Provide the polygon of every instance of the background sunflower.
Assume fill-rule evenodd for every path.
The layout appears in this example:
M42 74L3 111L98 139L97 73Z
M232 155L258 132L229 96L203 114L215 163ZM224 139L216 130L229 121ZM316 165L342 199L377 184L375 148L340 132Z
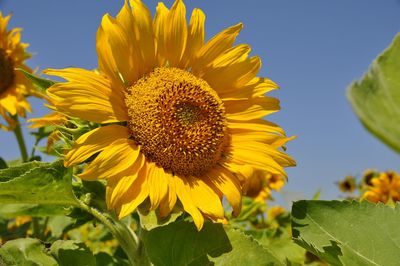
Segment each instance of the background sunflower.
M24 63L25 60L31 57L25 50L29 44L21 42L21 28L16 28L8 29L8 25L11 15L5 16L0 11L0 114L8 124L0 124L0 129L11 130L15 127L15 120L11 117L15 115L25 117L26 111L31 112L31 106L26 100L25 96L33 92L34 89L31 83L24 76L21 72L15 70L15 68L21 68L29 72L32 72Z

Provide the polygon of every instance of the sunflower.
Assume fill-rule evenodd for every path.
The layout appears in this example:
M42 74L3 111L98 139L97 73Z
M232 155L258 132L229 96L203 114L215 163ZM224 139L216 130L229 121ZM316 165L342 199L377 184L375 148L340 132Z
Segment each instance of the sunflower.
M15 68L21 68L31 73L31 70L23 62L31 56L25 50L28 46L28 44L20 42L20 38L21 28L14 28L10 30L7 30L8 23L11 17L11 15L4 17L0 11L0 114L7 123L9 125L0 124L0 129L11 130L15 127L15 120L11 117L16 115L25 117L26 111L31 112L31 108L24 95L30 94L34 90L31 83L25 78L21 72L15 70Z
M337 183L338 186L340 191L347 193L352 193L357 189L356 178L353 176L346 176L345 179Z
M377 176L373 177L369 180L369 184L366 186L366 190L362 196L362 198L375 203L379 202L388 203L392 203L400 201L400 177L397 173L393 172L380 172Z
M71 117L98 123L99 127L79 137L65 156L65 167L87 163L85 170L78 176L85 180L107 179L106 201L109 208L116 211L120 218L129 214L146 201L150 210L156 210L160 217L167 217L175 206L181 208L191 215L198 229L202 228L205 218L215 221L224 219L223 196L231 204L234 215L238 215L241 208L242 185L253 173L244 169L260 170L285 176L284 167L295 165L294 159L278 149L289 140L280 127L261 118L279 110L279 101L263 94L277 88L277 84L266 78L256 77L262 63L258 57L249 57L250 47L243 44L232 46L242 27L240 23L224 30L205 43L204 38L205 15L200 9L194 9L188 26L186 20L186 8L181 0L176 0L169 10L162 2L158 4L154 19L145 5L137 0L125 3L115 19L106 13L97 32L96 46L99 60L99 72L75 68L59 70L49 69L46 73L64 78L67 82L54 84L48 91L55 110Z
M285 183L285 177L280 174L273 174L263 171L258 170L251 174L248 174L249 178L247 178L243 185L243 194L248 197L252 198L256 201L261 202L265 202L265 200L272 199L272 190L279 191L281 190ZM251 167L249 171L252 171Z

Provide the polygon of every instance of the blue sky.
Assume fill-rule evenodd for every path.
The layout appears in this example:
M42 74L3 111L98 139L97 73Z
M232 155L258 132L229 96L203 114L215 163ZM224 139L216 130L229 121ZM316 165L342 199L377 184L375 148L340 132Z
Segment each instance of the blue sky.
M368 168L399 170L400 157L369 134L359 122L345 96L346 89L351 82L361 77L371 62L391 41L400 28L400 1L390 0L381 1L371 0L310 0L306 1L286 0L257 0L241 1L235 0L201 1L186 1L188 11L199 6L206 14L206 34L208 38L228 26L242 22L245 26L236 43L251 44L253 55L259 55L264 62L260 75L269 77L280 85L281 89L271 94L281 100L282 111L267 118L281 125L289 135L297 135L297 139L288 144L288 152L299 162L297 167L288 169L289 181L283 194L287 201L296 197L311 197L316 190L322 189L322 199L335 199L340 194L333 183L349 174L358 175ZM0 0L0 10L5 14L14 12L10 25L24 28L22 40L30 43L29 51L35 56L27 62L32 68L61 68L73 66L91 69L98 67L95 49L95 34L104 13L116 14L124 1L99 0L71 1L40 0ZM0 132L0 156L6 159L12 159L19 156L18 147L12 133ZM36 116L48 113L39 100L31 100ZM150 9L154 11L157 1L144 0ZM32 138L27 134L28 145L32 147ZM173 1L166 1L168 7Z

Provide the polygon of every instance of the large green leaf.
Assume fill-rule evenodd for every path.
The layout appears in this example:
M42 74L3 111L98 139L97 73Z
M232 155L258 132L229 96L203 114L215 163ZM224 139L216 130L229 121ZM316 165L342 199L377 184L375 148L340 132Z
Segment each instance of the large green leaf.
M56 260L46 252L44 245L42 245L38 239L24 238L26 239L18 239L9 241L3 245L0 249L0 265L15 266L57 266L58 264Z
M248 236L244 235L241 231L229 228L224 229L221 224L205 223L202 230L198 232L193 223L185 221L177 221L164 226L157 227L149 231L144 234L144 242L146 250L152 263L157 266L166 265L209 265L213 262L217 265L283 265L273 255Z
M333 265L382 265L386 266L399 265L400 259L400 232L399 228L400 214L399 204L394 208L381 204L375 204L367 202L345 201L298 201L293 204L292 211L292 229L294 238L297 243Z
M400 153L400 33L394 39L390 47L381 54L372 64L369 70L361 80L352 84L348 90L347 95L352 105L355 112L358 116L365 127L377 137L389 146Z
M37 204L69 206L77 204L76 199L72 191L71 184L71 175L66 168L63 167L61 161L57 161L53 163L31 162L18 166L0 170L0 204Z

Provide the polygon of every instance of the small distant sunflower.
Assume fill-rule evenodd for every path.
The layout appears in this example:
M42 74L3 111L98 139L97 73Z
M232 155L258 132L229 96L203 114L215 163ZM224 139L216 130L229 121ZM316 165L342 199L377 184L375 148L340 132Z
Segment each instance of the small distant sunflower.
M287 213L286 212L285 208L284 208L280 206L275 206L268 208L267 213L268 220L275 220L275 219L283 214Z
M169 10L162 2L158 4L154 19L145 5L138 0L126 1L116 18L106 14L97 33L97 51L99 59L99 72L75 68L56 70L46 70L47 74L64 78L68 82L55 84L48 90L54 109L69 116L101 124L101 126L81 136L64 158L66 167L82 163L97 154L79 177L85 180L107 179L106 199L108 207L115 210L120 218L129 214L147 199L151 210L157 210L161 217L167 217L176 204L192 216L197 228L201 229L205 217L214 221L225 219L221 198L225 196L232 207L234 216L239 214L241 206L242 184L249 178L252 171L243 171L245 167L285 176L284 167L295 165L294 159L278 149L290 140L279 126L261 119L279 110L279 101L263 94L277 88L277 84L266 78L256 77L262 63L258 57L249 57L250 47L244 44L232 46L242 27L240 23L219 33L204 43L204 13L198 9L193 10L188 26L186 20L186 8L182 1L177 0Z
M25 117L26 111L31 112L31 108L25 97L28 94L33 90L32 84L18 71L15 71L15 68L21 68L29 72L32 72L24 63L25 60L31 57L25 50L29 45L20 41L21 28L14 28L10 30L7 30L8 23L11 17L11 15L4 17L0 11L0 114L9 125L0 124L0 129L12 130L15 125L15 121L11 117L15 115Z
M375 203L380 202L386 203L391 202L396 202L400 201L400 177L397 173L393 172L381 172L378 176L374 177L369 180L369 184L366 188L366 190L362 196L362 198Z
M243 194L255 200L260 202L264 202L265 200L272 199L272 190L276 191L280 191L283 186L284 186L285 182L285 177L281 174L273 174L263 171L258 170L251 174L247 174L248 178L246 180L243 185Z
M345 179L337 183L338 186L340 191L347 193L352 193L357 189L356 178L353 176L346 176Z

